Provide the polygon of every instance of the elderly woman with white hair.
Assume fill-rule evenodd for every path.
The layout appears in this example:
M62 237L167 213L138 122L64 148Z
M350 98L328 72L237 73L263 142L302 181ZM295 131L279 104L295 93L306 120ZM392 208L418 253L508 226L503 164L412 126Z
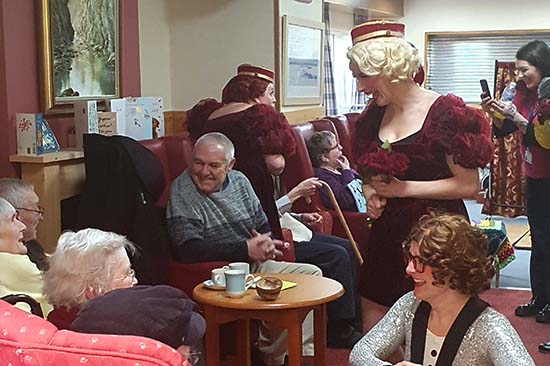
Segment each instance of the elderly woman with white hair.
M138 284L127 253L133 254L135 250L134 244L121 235L96 229L84 229L77 232L65 232L60 237L55 251L49 259L49 269L44 275L44 292L49 301L55 308L48 316L48 320L54 324L60 329L69 329L73 320L88 301L115 289L131 287Z
M404 25L390 21L378 20L365 23L352 29L353 45L348 53L349 67L357 81L357 90L371 96L372 100L357 122L355 129L354 153L364 180L363 193L367 202L367 213L373 220L369 246L360 274L360 291L363 298L363 323L365 332L371 328L401 296L412 289L413 281L405 276L405 264L401 245L417 220L431 209L468 216L462 199L474 196L478 190L478 167L484 167L493 156L489 134L489 125L481 111L467 107L461 99L453 95L440 95L419 86L414 80L420 66L420 57L417 50L404 39Z
M36 300L41 306L43 314L47 314L52 308L46 299L42 292L42 275L39 269L30 260L26 255L27 249L24 243L24 232L26 227L18 218L17 211L9 202L0 197L0 297L15 294L25 294L30 296ZM23 304L16 305L24 310L29 311L28 305Z

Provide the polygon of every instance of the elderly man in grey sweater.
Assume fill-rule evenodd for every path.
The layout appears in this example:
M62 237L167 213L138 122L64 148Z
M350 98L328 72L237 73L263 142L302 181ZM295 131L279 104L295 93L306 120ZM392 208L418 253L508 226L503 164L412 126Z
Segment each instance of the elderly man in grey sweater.
M167 210L167 225L176 256L182 262L188 263L208 261L247 261L251 263L251 271L267 273L297 273L321 276L321 270L316 266L307 264L278 262L273 260L280 252L278 248L284 245L282 241L271 238L269 225L260 203L247 178L241 173L232 169L235 161L233 144L225 135L218 133L209 133L198 139L193 150L193 157L190 167L172 182ZM283 365L286 352L286 332L265 323L261 328L258 346L260 356L266 365ZM303 351L305 355L313 355L312 320L310 313L304 322L303 329Z

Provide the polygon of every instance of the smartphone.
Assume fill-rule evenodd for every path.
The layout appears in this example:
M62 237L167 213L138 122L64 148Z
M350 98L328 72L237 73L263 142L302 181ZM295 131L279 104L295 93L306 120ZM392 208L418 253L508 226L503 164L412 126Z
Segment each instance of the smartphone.
M482 91L485 96L491 98L491 95L488 84L486 79L481 79L480 82L481 87Z

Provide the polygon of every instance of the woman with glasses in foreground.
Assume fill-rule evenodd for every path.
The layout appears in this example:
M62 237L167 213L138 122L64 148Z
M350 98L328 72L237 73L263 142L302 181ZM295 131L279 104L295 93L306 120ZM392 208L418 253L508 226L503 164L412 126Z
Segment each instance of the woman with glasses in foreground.
M121 235L96 229L84 229L77 232L65 232L60 237L55 251L49 259L49 270L44 273L44 293L55 309L48 316L48 320L61 329L69 329L73 320L88 301L115 289L131 287L137 284L134 271L131 266L127 251L132 255L135 250L134 244Z
M403 247L407 263L406 272L414 281L414 290L401 297L378 324L373 327L356 345L350 355L350 366L393 365L383 360L405 343L405 360L395 366L437 365L462 366L471 365L482 366L535 365L516 332L505 317L479 299L478 293L487 287L494 273L492 258L487 256L486 237L480 230L472 226L463 216L447 214L429 214L422 217L413 229Z

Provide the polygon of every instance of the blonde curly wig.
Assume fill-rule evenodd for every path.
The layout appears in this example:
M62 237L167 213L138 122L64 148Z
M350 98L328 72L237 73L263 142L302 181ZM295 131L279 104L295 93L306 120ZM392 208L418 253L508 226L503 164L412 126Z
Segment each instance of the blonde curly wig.
M351 63L355 64L362 74L369 76L380 76L388 78L391 82L395 82L412 79L420 65L420 58L418 54L418 50L405 40L398 37L381 37L360 42L351 47L347 54L347 56Z

